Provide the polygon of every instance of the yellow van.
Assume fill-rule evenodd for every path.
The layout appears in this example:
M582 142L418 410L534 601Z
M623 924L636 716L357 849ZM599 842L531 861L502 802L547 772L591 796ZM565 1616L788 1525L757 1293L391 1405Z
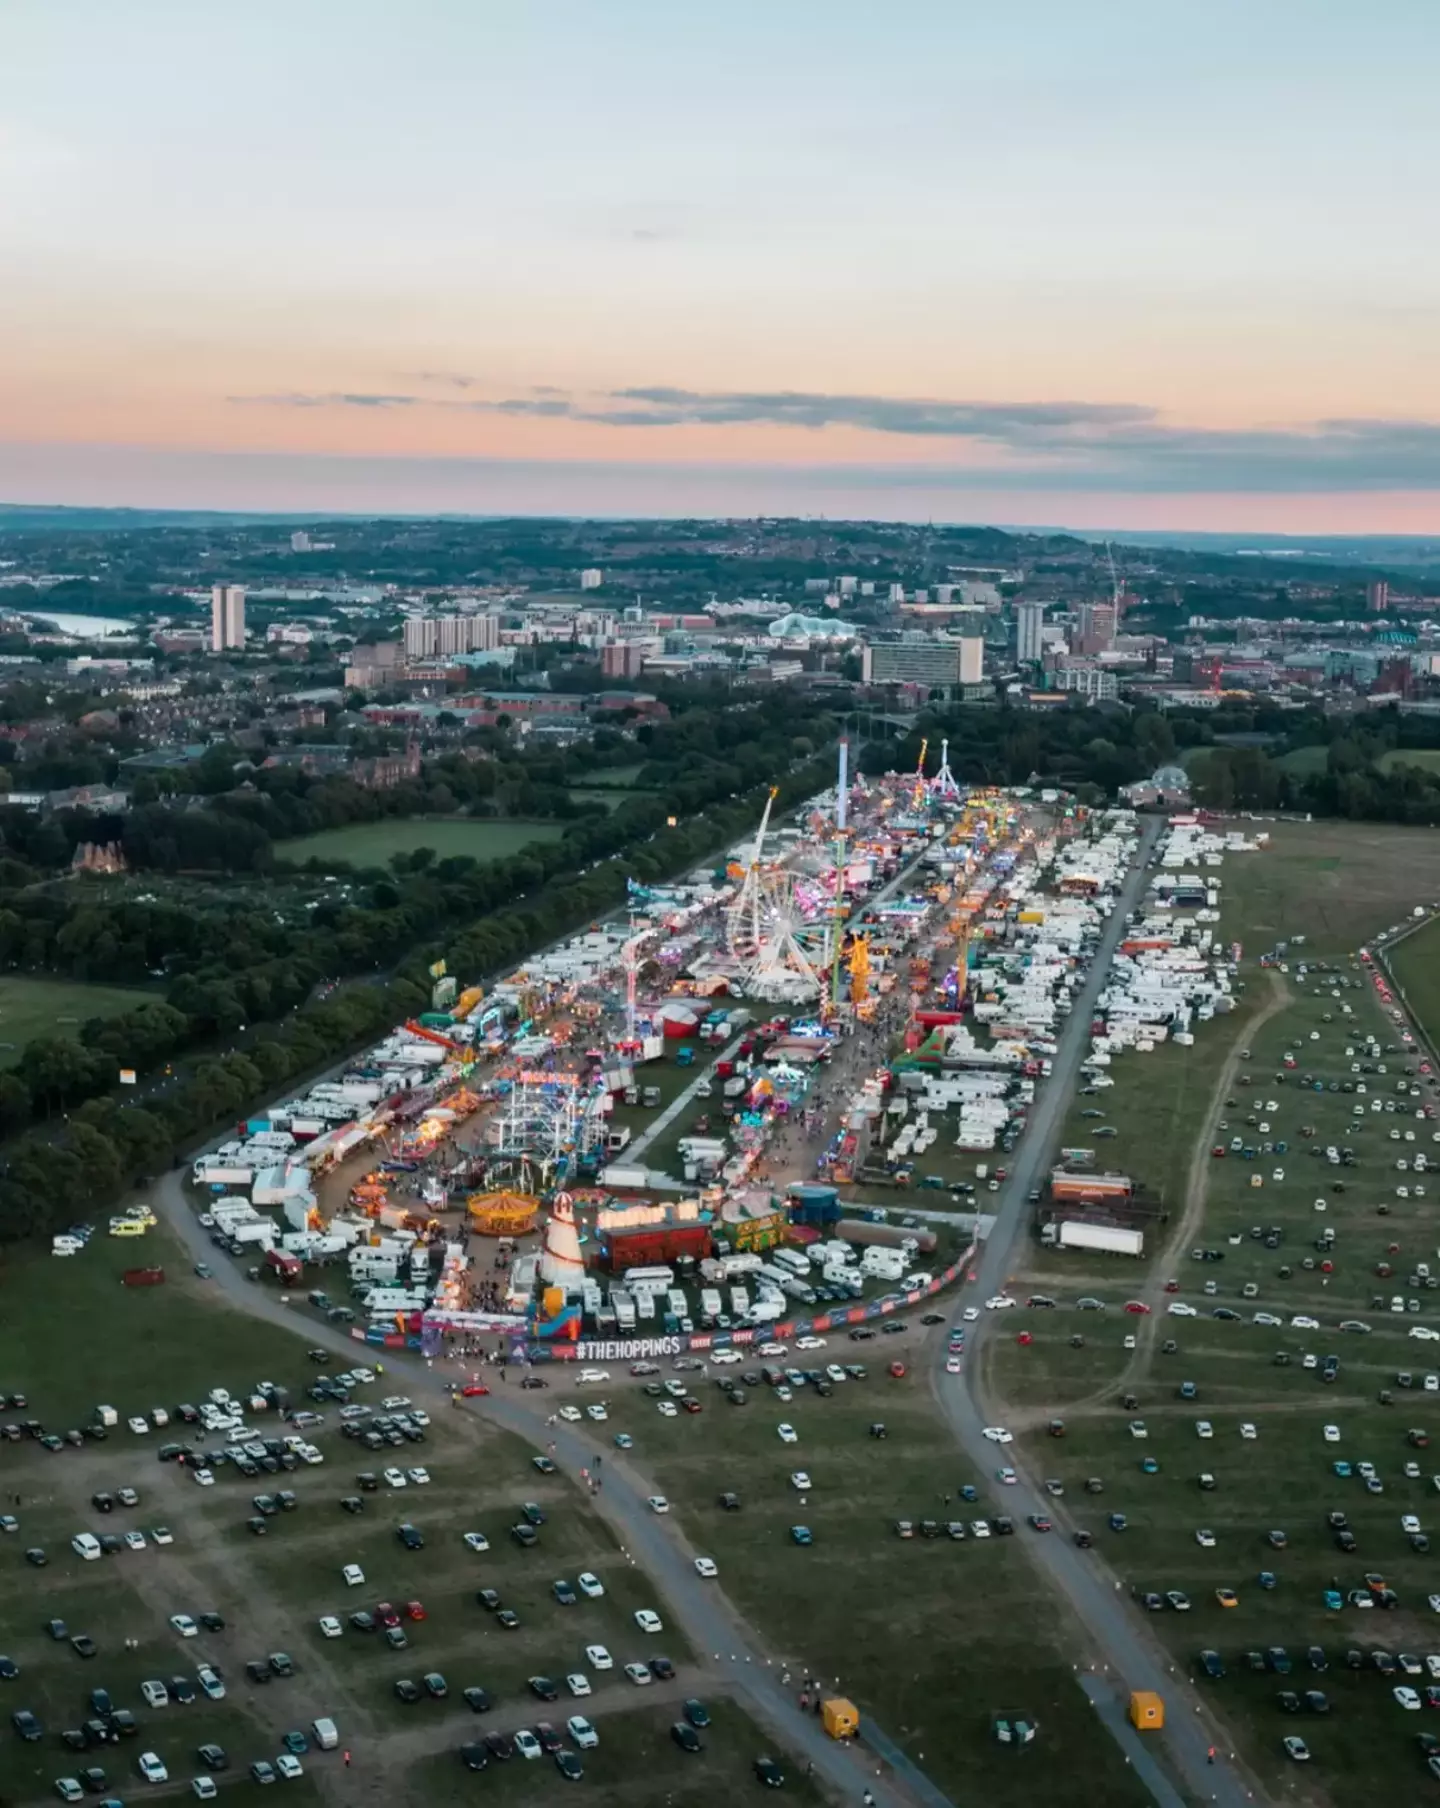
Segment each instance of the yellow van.
M124 1219L111 1222L109 1234L114 1237L138 1237L143 1236L148 1228L145 1223L139 1220Z

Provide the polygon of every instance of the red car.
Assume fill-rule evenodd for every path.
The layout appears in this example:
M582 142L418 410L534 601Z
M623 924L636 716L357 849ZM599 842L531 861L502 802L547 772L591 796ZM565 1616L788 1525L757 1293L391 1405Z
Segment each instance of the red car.
M699 1413L703 1410L700 1402L692 1397L686 1396L681 1402L682 1407L689 1413Z
M408 1602L405 1609L405 1617L412 1621L422 1621L428 1616L422 1602L417 1599Z
M1172 1279L1167 1280L1164 1284L1164 1291L1169 1294L1179 1293L1179 1284L1178 1279Z
M1151 1311L1149 1304L1136 1300L1125 1302L1124 1311L1134 1315L1149 1315Z
M1023 1346L1030 1346L1033 1342L1033 1338L1031 1332L1025 1331L1018 1334L1017 1339L1017 1343Z
M487 1386L477 1383L470 1383L461 1387L460 1392L462 1396L467 1398L488 1395L490 1391Z
M400 1615L393 1605L388 1602L380 1602L375 1610L376 1616L383 1626L390 1628L400 1626Z
M898 1360L892 1362L889 1366L889 1374L894 1378L904 1378L906 1374L906 1368L904 1363Z

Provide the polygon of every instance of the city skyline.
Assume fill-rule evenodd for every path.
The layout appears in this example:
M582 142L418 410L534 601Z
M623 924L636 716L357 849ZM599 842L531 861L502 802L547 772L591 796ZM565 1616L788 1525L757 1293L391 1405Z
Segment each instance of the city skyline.
M541 23L446 0L419 0L404 19L378 0L193 12L163 0L134 0L122 15L84 0L60 17L37 9L0 26L0 335L0 501L353 512L685 514L803 513L1192 531L1423 533L1440 529L1440 248L1422 229L1440 137L1424 79L1440 28L1419 0L1380 0L1360 22L1335 5L1216 3L1199 38L1132 0L1104 0L1096 14L1035 0L1000 19L914 0L877 31L868 8L730 6L722 16L623 0L601 13L561 0Z

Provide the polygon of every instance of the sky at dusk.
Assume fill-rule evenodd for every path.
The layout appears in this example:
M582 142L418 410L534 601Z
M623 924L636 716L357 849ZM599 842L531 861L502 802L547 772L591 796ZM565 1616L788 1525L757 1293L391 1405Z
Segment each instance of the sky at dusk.
M884 9L853 0L675 1L296 0L0 0L0 502L334 511L851 515L1105 527L1440 533L1440 112L1432 100L1440 21L1435 0L1090 0L905 0Z

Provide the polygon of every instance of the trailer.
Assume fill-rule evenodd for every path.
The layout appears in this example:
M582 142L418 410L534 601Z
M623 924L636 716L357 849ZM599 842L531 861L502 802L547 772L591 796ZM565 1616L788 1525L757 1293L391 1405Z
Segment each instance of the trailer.
M1042 1229L1041 1240L1046 1246L1061 1249L1074 1249L1118 1254L1139 1258L1144 1252L1144 1232L1137 1228L1072 1221L1048 1224Z
M300 1283L303 1273L303 1264L298 1254L270 1248L266 1251L264 1266L271 1272L275 1274L282 1287L290 1287Z

